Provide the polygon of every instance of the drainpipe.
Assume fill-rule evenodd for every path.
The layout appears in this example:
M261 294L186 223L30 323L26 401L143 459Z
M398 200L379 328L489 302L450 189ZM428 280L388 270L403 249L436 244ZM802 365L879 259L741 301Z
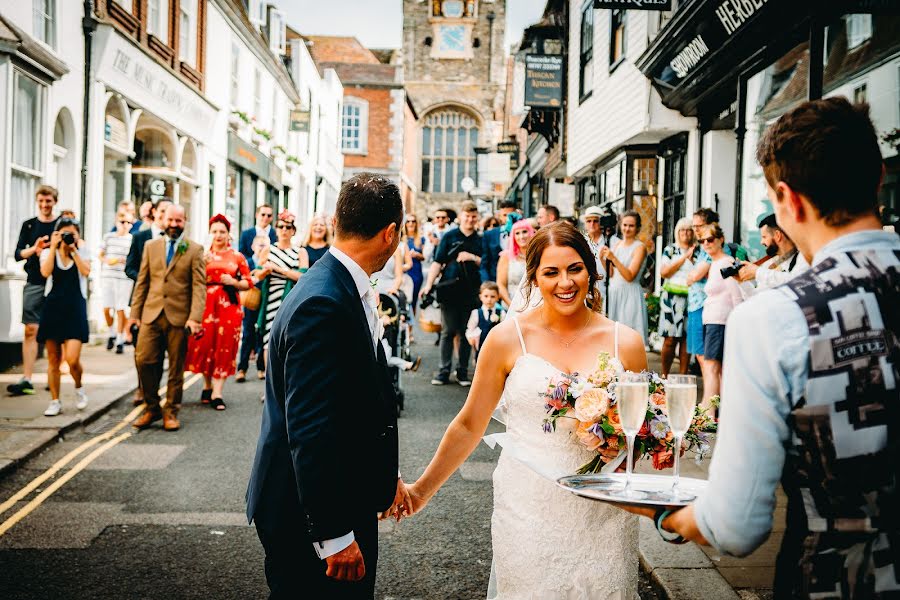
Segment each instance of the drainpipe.
M489 24L489 32L488 49L489 53L488 76L488 81L489 83L493 81L492 75L493 51L494 22L496 17L496 15L493 10L487 13L487 17Z
M736 170L735 185L733 232L733 242L741 244L741 225L743 192L742 185L744 158L745 135L747 131L746 126L747 78L741 73L738 83L737 98L736 122L735 133L737 142L735 172Z
M92 61L92 46L93 36L97 28L98 23L94 16L94 5L93 0L84 0L83 5L84 15L82 21L82 25L84 37L84 75L83 122L82 150L80 216L83 228L85 221L86 199L86 188L88 173L88 131L90 120L91 79Z

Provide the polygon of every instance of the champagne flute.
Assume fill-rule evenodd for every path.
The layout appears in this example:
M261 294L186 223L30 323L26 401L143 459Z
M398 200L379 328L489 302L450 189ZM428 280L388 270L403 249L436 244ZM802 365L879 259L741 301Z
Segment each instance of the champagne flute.
M669 375L665 385L666 399L666 408L670 427L674 436L674 479L671 491L672 499L678 501L690 501L696 496L690 495L686 496L682 495L679 489L680 463L680 456L683 437L689 428L694 416L697 399L697 383L695 375Z
M633 459L635 438L645 421L649 402L649 382L647 373L625 373L620 375L616 388L616 393L620 422L627 439L627 454L626 481L624 489L617 494L628 500L639 500L647 497L645 493L633 489L631 483L633 467Z

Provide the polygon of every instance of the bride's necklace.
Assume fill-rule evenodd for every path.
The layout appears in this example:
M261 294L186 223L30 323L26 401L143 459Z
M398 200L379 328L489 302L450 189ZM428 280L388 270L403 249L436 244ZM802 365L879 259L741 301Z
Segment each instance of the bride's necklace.
M567 348L579 338L583 334L591 320L592 315L590 311L588 311L586 320L583 326L573 338L567 341L562 338L551 328L546 323L546 317L542 314L543 328L552 335Z

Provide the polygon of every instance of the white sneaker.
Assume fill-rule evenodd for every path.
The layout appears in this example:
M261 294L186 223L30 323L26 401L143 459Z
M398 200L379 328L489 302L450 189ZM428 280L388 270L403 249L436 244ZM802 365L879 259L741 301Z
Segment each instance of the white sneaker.
M46 416L50 417L59 415L61 413L62 407L60 400L52 400L43 414Z
M88 403L88 398L85 392L79 389L80 390L76 390L76 395L77 399L76 404L76 408L79 410L83 410L87 407Z

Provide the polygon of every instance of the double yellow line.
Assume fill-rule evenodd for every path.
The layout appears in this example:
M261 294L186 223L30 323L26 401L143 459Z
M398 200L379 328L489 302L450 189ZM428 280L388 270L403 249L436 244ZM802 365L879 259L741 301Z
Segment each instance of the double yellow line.
M103 444L83 458L73 467L0 525L0 536L4 535L12 527L31 513L66 483L109 449L133 435L131 431L119 433L140 415L144 408L143 405L135 408L110 430L86 441L68 453L49 468L18 491L0 505L0 516L53 477L82 453L99 444ZM202 377L196 374L184 382L183 388L187 389ZM165 394L167 388L163 385L158 392L160 396ZM165 398L161 404L165 405Z

